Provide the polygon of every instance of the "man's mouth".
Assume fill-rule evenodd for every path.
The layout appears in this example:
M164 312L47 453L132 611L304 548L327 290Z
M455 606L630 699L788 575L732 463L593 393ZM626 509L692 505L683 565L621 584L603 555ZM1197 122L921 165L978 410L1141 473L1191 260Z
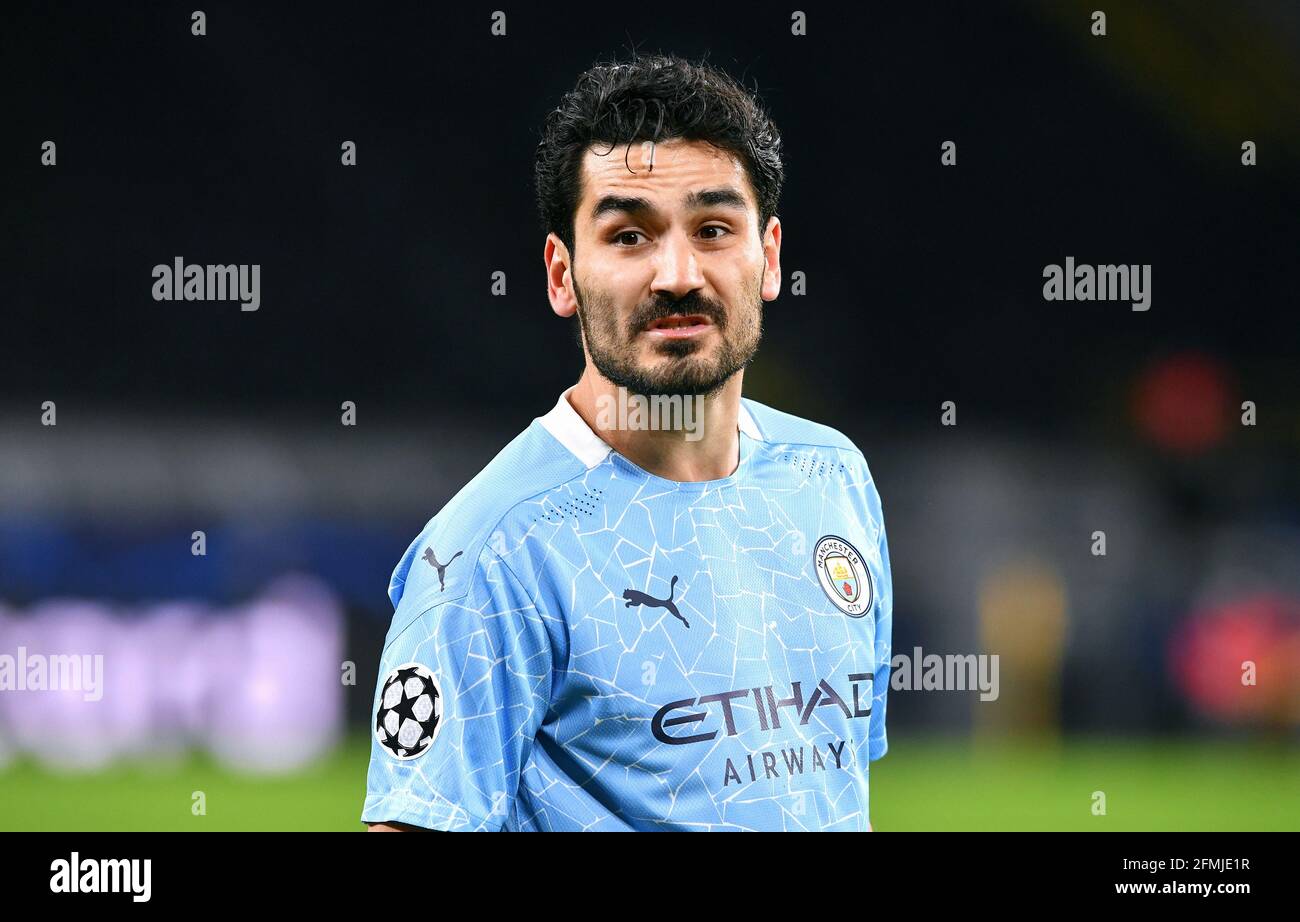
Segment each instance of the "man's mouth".
M660 318L650 323L645 329L647 333L655 337L668 338L672 339L685 338L702 334L713 325L710 319L704 315L696 314L692 315L672 315Z

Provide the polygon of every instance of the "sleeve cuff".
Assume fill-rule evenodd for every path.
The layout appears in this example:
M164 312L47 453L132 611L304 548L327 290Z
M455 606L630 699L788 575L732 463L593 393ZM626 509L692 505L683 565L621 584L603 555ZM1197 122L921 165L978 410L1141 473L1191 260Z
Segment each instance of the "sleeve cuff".
M439 831L499 831L503 825L502 821L490 822L469 813L462 808L448 803L431 803L419 801L408 796L388 795L367 795L361 816L362 823L392 822L401 823Z

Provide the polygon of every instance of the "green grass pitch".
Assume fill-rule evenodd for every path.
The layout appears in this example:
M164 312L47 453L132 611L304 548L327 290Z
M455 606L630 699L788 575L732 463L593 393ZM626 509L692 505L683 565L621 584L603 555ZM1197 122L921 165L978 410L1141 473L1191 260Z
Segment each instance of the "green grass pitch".
M1018 744L891 738L890 753L871 767L872 822L878 830L1300 830L1300 748L1294 741L1265 744L1064 739L1060 744ZM368 739L356 736L309 770L278 778L239 776L200 756L169 764L131 764L90 775L56 774L24 759L0 769L0 830L358 830L368 756ZM206 794L206 815L194 816L190 808L195 790ZM1094 791L1105 793L1105 815L1093 815Z

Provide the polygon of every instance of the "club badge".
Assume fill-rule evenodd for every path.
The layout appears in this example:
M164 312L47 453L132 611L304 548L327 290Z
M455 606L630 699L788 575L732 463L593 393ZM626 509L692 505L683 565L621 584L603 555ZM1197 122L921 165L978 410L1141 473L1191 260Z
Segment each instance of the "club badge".
M839 610L852 617L860 618L870 611L874 598L874 589L870 573L861 555L847 540L828 534L819 539L814 550L814 564L822 589Z

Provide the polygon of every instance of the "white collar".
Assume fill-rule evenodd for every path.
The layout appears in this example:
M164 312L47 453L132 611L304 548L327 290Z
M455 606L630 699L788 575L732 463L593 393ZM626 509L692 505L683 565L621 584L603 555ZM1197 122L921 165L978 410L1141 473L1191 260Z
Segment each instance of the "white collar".
M612 449L609 445L594 432L570 404L568 397L576 384L563 392L552 409L538 420L557 440L589 469L601 463ZM761 440L763 436L742 400L739 407L738 430L754 440Z

